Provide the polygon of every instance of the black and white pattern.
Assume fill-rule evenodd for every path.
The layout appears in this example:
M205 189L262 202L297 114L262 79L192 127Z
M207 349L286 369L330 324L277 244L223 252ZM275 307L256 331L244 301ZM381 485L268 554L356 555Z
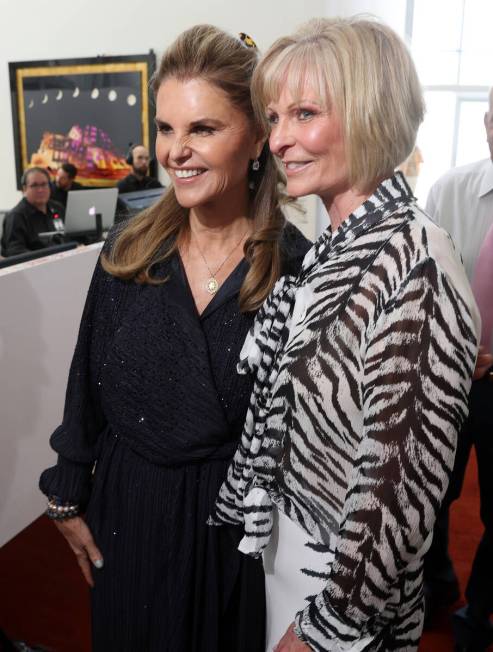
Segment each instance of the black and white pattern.
M299 276L281 279L259 314L242 350L241 371L254 374L255 386L240 446L223 485L211 523L245 522L245 534L239 549L257 555L267 546L272 528L272 502L316 540L335 552L330 576L322 591L294 617L298 635L316 651L349 650L358 641L369 636L374 640L367 650L416 651L422 627L422 558L429 545L434 522L453 465L457 433L467 414L467 398L477 352L479 318L464 271L449 237L418 208L401 174L384 181L373 195L333 233L328 228L307 254Z
M294 614L312 602L328 581L334 554L325 544L318 543L295 523L274 506L273 512L274 524L272 535L266 548L263 553L263 564L265 576L266 602L266 652L271 652L292 623ZM366 649L372 641L372 637L368 636L355 642L348 652L360 652Z

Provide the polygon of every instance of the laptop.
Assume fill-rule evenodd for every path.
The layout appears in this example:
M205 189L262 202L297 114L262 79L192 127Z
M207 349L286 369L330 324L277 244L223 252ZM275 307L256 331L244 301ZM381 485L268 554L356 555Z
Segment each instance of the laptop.
M82 191L78 190L68 192L65 219L65 235L69 235L75 233L81 233L94 232L96 229L95 215L98 213L102 215L102 225L103 231L107 231L113 226L118 193L118 189L114 187L112 188L91 189Z

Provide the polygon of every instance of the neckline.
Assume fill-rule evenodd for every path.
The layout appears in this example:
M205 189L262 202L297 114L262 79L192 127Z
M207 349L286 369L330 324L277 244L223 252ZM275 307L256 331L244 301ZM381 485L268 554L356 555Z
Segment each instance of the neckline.
M315 265L320 264L335 247L340 248L348 245L371 225L381 221L390 212L394 211L401 205L406 205L415 200L411 189L402 173L398 171L390 177L382 181L371 195L358 207L333 231L330 223L315 242L305 257L302 268L302 274L306 274Z
M246 259L243 257L221 284L218 290L200 313L196 304L181 256L177 249L176 256L179 273L186 290L188 300L193 308L193 312L197 317L200 322L218 308L228 299L239 291L245 275L244 269L247 265Z
M46 212L44 212L33 204L32 204L28 201L26 197L23 197L23 200L28 209L31 213L38 213L46 217L50 216L49 215L49 211L50 207L49 204L49 200L46 205Z

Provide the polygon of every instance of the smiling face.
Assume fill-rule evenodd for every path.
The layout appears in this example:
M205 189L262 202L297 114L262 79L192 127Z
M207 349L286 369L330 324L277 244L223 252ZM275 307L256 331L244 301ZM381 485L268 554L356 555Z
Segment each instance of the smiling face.
M167 171L173 184L178 202L185 208L215 205L219 202L248 203L248 183L247 176L249 161L259 156L262 144L257 138L251 123L247 116L232 104L224 92L206 81L199 78L181 81L174 78L167 78L159 88L156 101L156 123L158 131L156 142L156 154L160 163Z
M278 99L269 103L267 109L267 115L271 128L269 143L271 150L281 161L287 177L287 193L295 198L316 193L327 205L336 196L345 192L350 188L343 132L341 121L334 110L327 110L311 87L306 83L300 100L295 100L286 84L282 89Z

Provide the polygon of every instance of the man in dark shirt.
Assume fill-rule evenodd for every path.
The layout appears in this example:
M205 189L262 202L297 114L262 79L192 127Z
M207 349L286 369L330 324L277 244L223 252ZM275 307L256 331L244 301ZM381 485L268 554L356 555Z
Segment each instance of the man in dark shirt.
M132 172L123 179L118 182L117 186L120 193L125 193L138 191L142 190L162 187L162 184L156 179L147 175L149 168L149 151L142 145L133 145L130 149L127 157L127 161L132 167Z
M1 243L1 254L6 257L46 247L63 241L63 235L55 232L63 231L64 206L50 199L50 178L48 173L44 168L34 167L26 171L22 180L23 199L10 211L5 215ZM41 238L38 234L45 232L54 232L54 237Z
M66 208L67 200L67 196L69 191L84 189L84 186L77 182L75 180L77 173L77 167L70 163L64 163L58 168L54 184L51 182L51 199L61 204Z

